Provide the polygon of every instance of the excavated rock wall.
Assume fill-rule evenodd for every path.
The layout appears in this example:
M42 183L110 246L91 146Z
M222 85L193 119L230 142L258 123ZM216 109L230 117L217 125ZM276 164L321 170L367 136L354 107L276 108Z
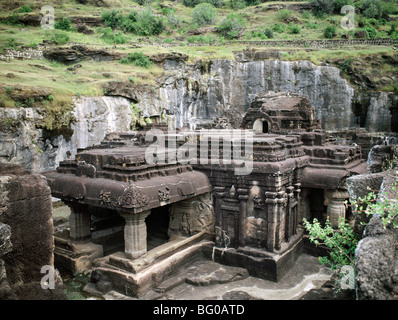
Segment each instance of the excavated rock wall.
M53 253L54 247L51 192L44 177L37 174L33 174L19 166L10 164L0 164L0 276L0 299L64 299L63 286L54 269L54 260ZM44 266L47 270L51 267L54 276L48 283L52 283L49 289L43 289L42 280L46 273L41 273Z
M141 116L168 122L171 127L178 128L186 127L194 129L201 125L212 123L215 118L228 118L234 126L239 127L242 116L248 109L251 101L258 93L269 91L284 91L298 93L307 96L315 110L315 115L325 130L341 130L361 126L370 132L390 131L392 122L391 106L395 104L396 96L390 93L366 93L357 94L342 75L340 69L330 65L317 66L308 61L285 61L275 58L251 61L246 53L233 60L212 60L208 62L199 61L192 65L186 63L188 57L176 54L162 57L154 62L166 69L164 75L158 78L155 86L135 85L129 82L110 81L104 85L104 97L82 97L75 102L74 116L76 121L71 127L74 132L70 139L60 135L51 137L45 130L36 128L36 123L43 116L33 108L0 109L0 116L4 123L0 127L0 162L16 163L36 172L55 168L62 159L73 158L79 148L84 148L100 143L108 132L130 130L133 113L131 103L135 104L141 111ZM358 104L366 105L364 119L359 119Z

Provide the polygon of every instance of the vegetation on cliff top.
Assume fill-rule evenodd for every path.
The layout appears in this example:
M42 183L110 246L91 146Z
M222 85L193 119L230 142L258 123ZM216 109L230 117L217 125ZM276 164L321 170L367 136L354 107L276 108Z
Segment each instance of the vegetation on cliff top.
M165 71L155 64L149 63L147 58L155 54L174 51L189 55L188 63L194 63L200 59L203 63L212 59L234 59L234 53L247 48L238 43L226 45L226 40L299 40L355 38L357 31L363 31L361 36L369 38L398 38L397 6L394 1L369 0L297 1L274 1L262 3L254 0L185 0L176 2L167 0L64 0L54 1L55 29L44 29L39 26L31 26L22 18L39 16L42 6L49 4L44 1L20 0L16 1L6 0L1 3L2 11L0 15L0 55L6 49L35 49L45 41L52 46L68 46L72 43L83 44L88 47L105 49L124 56L120 61L79 61L80 69L47 60L26 59L22 60L0 61L0 107L37 106L30 100L22 104L7 94L6 89L17 85L48 88L54 100L47 103L55 108L59 101L71 101L71 97L85 95L94 96L103 94L102 85L109 80L134 80L135 85L145 84L154 85ZM356 62L365 64L369 77L397 72L396 64L374 64L366 59L378 60L380 56L390 56L394 54L389 46L359 47L340 49L322 49L274 47L270 50L283 51L283 60L309 60L316 64L336 61L349 80L353 71L361 69ZM354 5L357 11L354 30L344 30L340 23L344 15L338 12L345 4ZM394 83L379 82L378 89L394 91ZM84 34L78 28L87 18L93 19L94 25L87 24ZM175 43L171 49L150 45L145 41L167 44ZM187 44L206 42L206 46L194 47ZM305 9L311 2L315 5L312 10ZM352 65L344 64L345 61L355 61ZM286 5L293 9L279 9ZM139 59L134 58L137 54L141 55Z

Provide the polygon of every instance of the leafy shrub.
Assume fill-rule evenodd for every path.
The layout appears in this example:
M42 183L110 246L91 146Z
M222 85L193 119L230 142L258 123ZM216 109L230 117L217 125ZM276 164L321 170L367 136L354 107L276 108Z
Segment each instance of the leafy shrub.
M204 0L204 2L211 4L216 8L221 8L223 5L224 4L223 0Z
M331 14L334 10L335 9L334 2L330 0L312 0L314 7L314 11L316 14L318 16L322 14Z
M27 5L24 5L20 7L18 11L18 13L28 13L33 11L31 7Z
M214 24L216 20L217 15L217 11L214 6L208 3L202 3L197 5L194 9L192 13L192 21L198 25L201 26L212 24Z
M272 28L273 31L278 33L282 33L288 29L286 28L288 28L286 24L282 24L278 23L279 24L275 24Z
M174 27L178 27L180 24L180 20L178 16L176 16L174 12L170 12L167 16L167 19L169 24Z
M61 17L60 19L55 22L54 27L56 29L62 30L65 31L70 31L71 29L71 22L69 18L65 17Z
M63 45L67 43L69 40L69 35L66 33L61 31L57 31L53 33L50 38L50 41L52 41L59 45Z
M290 34L299 34L301 29L299 25L295 24L297 25L291 23L290 25L289 23L288 29Z
M121 26L123 20L123 16L119 10L111 10L107 11L103 11L101 15L101 19L104 21L105 25L113 29L114 29Z
M3 40L5 41L1 47L5 49L15 49L22 44L15 39L16 38L8 38Z
M123 44L127 42L127 39L124 34L120 32L118 33L114 33L112 29L109 27L107 28L105 28L104 31L103 35L101 37L104 41L110 44Z
M200 4L201 0L183 0L183 3L185 6L193 8L199 4Z
M132 11L128 16L123 18L123 23L122 21L121 27L124 31L140 35L145 36L157 35L163 32L164 28L163 17L158 17L153 14L151 9L148 7L138 12Z
M273 30L269 28L265 28L264 33L267 37L267 38L271 39L274 38L274 34Z
M147 68L149 68L152 64L151 60L145 55L141 52L133 52L135 53L131 53L125 58L120 59L119 62L123 64L131 64L142 67Z
M329 39L334 37L335 35L336 37L336 28L333 26L330 26L326 27L326 28L324 32L324 37Z
M324 245L330 249L329 256L323 257L319 257L320 264L328 264L334 270L342 271L343 267L350 266L355 271L355 250L359 241L358 235L354 232L352 227L342 217L339 219L338 230L334 230L331 225L328 218L323 228L316 218L311 225L304 217L303 224L305 228L309 233L309 240L316 245ZM341 272L339 276L343 276Z
M382 5L382 10L384 15L395 14L397 14L398 12L398 6L395 0L386 0L381 3Z
M259 5L257 4L262 3L258 0L245 0L247 6Z
M13 13L5 18L3 21L5 24L13 25L17 25L20 24L19 17L19 15L14 12L15 13Z
M230 5L232 9L238 9L238 10L242 9L246 7L246 2L243 0L230 0Z
M334 10L336 13L340 13L341 12L341 8L345 6L346 5L353 5L353 0L335 0L331 2L333 2Z
M380 19L383 13L383 8L381 2L378 0L366 0L362 3L362 7L361 8L363 12L363 15L368 18L373 18Z
M135 0L139 5L144 6L149 5L154 1L152 0Z
M277 17L280 21L284 21L288 19L288 18L292 16L293 13L292 10L284 9L277 11Z
M377 30L376 32L375 28L371 27L366 27L362 29L367 32L367 34L368 38L373 39L377 36Z
M317 29L318 27L319 26L315 23L313 22L309 22L304 26L308 29Z
M239 33L244 27L246 25L246 21L242 16L235 14L231 13L223 20L217 28L217 32L218 32L228 39L232 39L237 37Z

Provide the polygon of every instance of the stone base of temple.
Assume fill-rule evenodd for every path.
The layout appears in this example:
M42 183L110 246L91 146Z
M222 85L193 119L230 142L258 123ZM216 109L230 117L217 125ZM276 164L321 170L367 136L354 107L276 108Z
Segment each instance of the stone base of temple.
M250 247L226 248L227 249L216 247L208 248L205 252L206 257L222 264L238 267L242 267L247 269L250 275L272 281L278 282L293 266L298 257L303 251L303 236L304 230L298 230L297 234L292 237L289 243L284 243L279 251L270 252L265 250Z
M81 243L73 242L69 239L67 234L64 233L54 236L55 249L54 250L54 263L56 267L72 275L75 275L91 269L93 260L103 257L103 246L90 242Z
M104 294L110 291L115 291L131 297L140 298L151 290L156 289L159 284L172 275L179 268L203 256L204 248L209 248L214 246L214 242L194 236L186 239L182 239L169 242L148 252L143 256L137 259L131 259L127 258L124 252L118 252L94 261L91 277L91 281L95 284L95 289Z

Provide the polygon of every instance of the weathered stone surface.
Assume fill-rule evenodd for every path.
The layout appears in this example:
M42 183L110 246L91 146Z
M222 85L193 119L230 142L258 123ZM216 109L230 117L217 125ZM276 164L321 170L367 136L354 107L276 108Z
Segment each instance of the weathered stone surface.
M385 174L383 173L377 173L373 174L367 174L359 175L351 177L346 180L347 190L349 193L349 198L352 205L354 205L360 198L364 198L366 196L371 192L368 188L372 190L379 190L384 178ZM358 234L362 236L365 226L361 223L368 223L370 218L365 214L358 214L353 212L355 219L354 229ZM357 208L354 206L352 209L355 211Z
M0 108L0 117L16 125L6 127L0 126L0 162L4 162L18 164L30 170L37 172L54 168L63 160L74 156L78 149L98 144L105 138L106 134L116 131L129 131L131 123L131 116L130 101L121 97L82 97L75 102L75 109L71 115L77 120L71 125L72 135L68 140L62 135L50 137L45 129L36 129L36 123L42 121L45 114L40 114L36 108Z
M380 216L374 215L365 229L364 237L358 244L356 251L357 286L358 298L361 300L389 300L398 298L398 230L391 227L384 228ZM381 194L387 193L389 201L397 201L396 195L396 191L392 190L397 180L397 176L393 169L389 176L386 176L381 187Z
M52 207L50 190L43 176L31 174L22 168L18 168L14 165L0 164L2 177L0 187L2 194L0 207L6 208L0 216L0 222L10 225L11 231L12 250L3 257L8 283L18 299L64 299L61 280L55 275L55 289L45 290L41 288L40 282L44 275L41 271L42 266L54 266L53 259L54 242L53 238Z
M220 267L220 265L214 262L208 262L204 263L200 261L193 264L186 269L186 283L196 286L209 286L209 285L226 283L241 280L247 278L249 275L247 269L237 267L223 266Z
M2 223L0 223L0 259L7 253L11 251L12 250L11 235L11 230L10 226Z
M120 58L120 54L113 53L103 49L91 49L86 47L82 45L74 45L70 47L59 47L47 49L43 50L43 56L47 59L54 61L60 62L66 64L70 64L87 59L97 61L110 61L115 60Z

